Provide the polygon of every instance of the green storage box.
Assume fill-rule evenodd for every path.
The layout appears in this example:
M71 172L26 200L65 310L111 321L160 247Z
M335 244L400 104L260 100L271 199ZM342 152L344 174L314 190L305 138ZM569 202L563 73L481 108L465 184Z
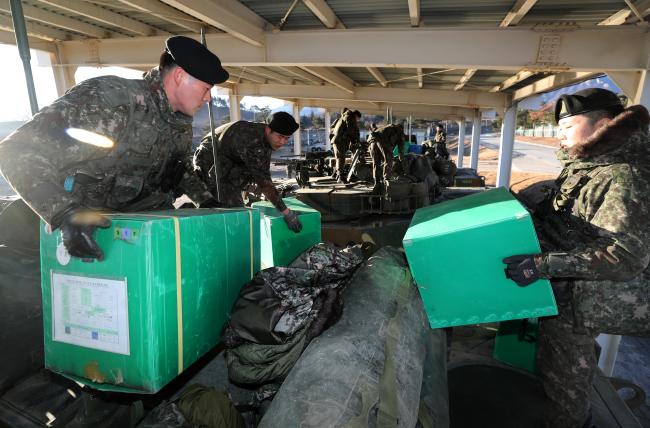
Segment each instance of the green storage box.
M548 280L542 279L526 287L520 287L513 281L505 277L502 259L510 255L539 253L540 249L529 213L506 189L499 188L434 205L417 210L403 240L403 244L411 271L420 291L431 327L435 328L555 315L557 311L553 294Z
M242 286L248 282L259 269L259 212L243 208L224 210L179 210L160 212L111 215L112 225L107 229L98 229L95 233L96 240L105 253L105 260L87 262L69 256L62 243L59 231L50 234L48 225L41 224L41 260L45 355L45 367L100 390L146 393L155 393L219 342L222 327Z
M284 202L288 208L297 212L303 227L300 233L296 234L288 228L281 213L270 202L262 201L253 203L252 207L260 211L260 226L261 265L262 269L277 266L286 266L307 249L321 241L321 217L319 212L308 205L294 198L285 198Z
M497 360L515 367L534 373L536 365L537 341L539 327L537 318L529 318L529 319L505 321L500 323L495 342L493 353L493 357Z

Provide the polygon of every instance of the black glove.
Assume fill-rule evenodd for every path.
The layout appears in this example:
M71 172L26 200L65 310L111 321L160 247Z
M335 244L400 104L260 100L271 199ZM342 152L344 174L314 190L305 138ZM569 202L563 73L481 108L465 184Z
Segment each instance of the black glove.
M302 229L302 225L297 214L296 215L295 211L290 210L284 215L284 219L289 229L296 233L299 233Z
M78 209L72 211L64 217L61 227L61 232L63 243L69 254L75 257L86 259L96 258L100 261L104 259L104 253L93 238L93 233L97 227L103 228L107 228L111 225L111 220L97 212L82 210L84 209Z
M515 255L503 259L503 262L509 266L504 270L506 278L512 279L518 285L522 287L527 286L541 278L539 270L536 265L534 259L535 255Z
M213 198L209 198L199 204L199 208L216 208L220 207L220 206L219 202L215 199Z

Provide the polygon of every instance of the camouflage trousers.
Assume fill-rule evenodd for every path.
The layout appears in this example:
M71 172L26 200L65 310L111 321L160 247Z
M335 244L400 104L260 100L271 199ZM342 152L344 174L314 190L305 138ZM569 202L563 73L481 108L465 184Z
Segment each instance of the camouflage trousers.
M334 169L338 177L341 177L342 175L343 166L345 165L345 160L346 154L349 149L349 143L342 143L338 142L332 144L332 147L336 161L336 164Z
M370 152L373 164L373 176L375 184L379 183L383 180L387 180L391 177L394 163L392 146L387 145L373 140L370 145Z
M553 281L553 288L558 306L559 316L542 319L539 338L537 360L537 370L548 398L544 412L544 426L557 428L570 427L581 427L590 415L590 398L593 380L597 367L594 339L601 333L640 336L650 336L650 275L646 272L626 282L604 281Z

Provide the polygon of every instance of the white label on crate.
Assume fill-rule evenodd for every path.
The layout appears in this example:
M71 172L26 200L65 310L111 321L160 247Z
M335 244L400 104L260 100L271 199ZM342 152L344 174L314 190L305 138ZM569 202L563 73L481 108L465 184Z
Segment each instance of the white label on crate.
M129 338L127 292L126 279L120 280L80 276L51 272L53 340L90 348L126 355L130 355Z
M56 252L56 258L59 263L63 266L65 266L70 262L71 258L71 256L65 247L62 241L57 247Z

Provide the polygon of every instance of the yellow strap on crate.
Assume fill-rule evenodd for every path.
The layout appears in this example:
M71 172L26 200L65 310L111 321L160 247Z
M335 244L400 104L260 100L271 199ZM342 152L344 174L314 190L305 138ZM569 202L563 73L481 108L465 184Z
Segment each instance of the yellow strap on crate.
M104 214L110 217L118 215L132 217L143 217L167 219L172 219L174 224L176 273L176 288L177 310L178 364L178 374L182 373L184 367L183 354L183 318L182 295L182 263L181 250L180 227L179 217L174 216L139 213L116 213L114 214ZM254 239L253 216L252 209L247 209L249 217L249 240L250 272L250 278L252 279L254 275ZM230 211L240 211L242 208L226 209L219 210Z
M182 274L181 251L180 228L179 218L175 217L172 217L174 223L175 243L176 276L177 308L177 325L178 347L178 373L180 374L183 370L183 327L182 288Z
M180 228L179 218L175 216L138 213L115 213L113 214L105 214L110 217L117 216L133 217L135 218L142 217L149 218L172 219L174 226L175 250L176 289L177 311L177 334L178 374L182 373L184 365L183 358L183 319L182 296L182 262L181 251Z

